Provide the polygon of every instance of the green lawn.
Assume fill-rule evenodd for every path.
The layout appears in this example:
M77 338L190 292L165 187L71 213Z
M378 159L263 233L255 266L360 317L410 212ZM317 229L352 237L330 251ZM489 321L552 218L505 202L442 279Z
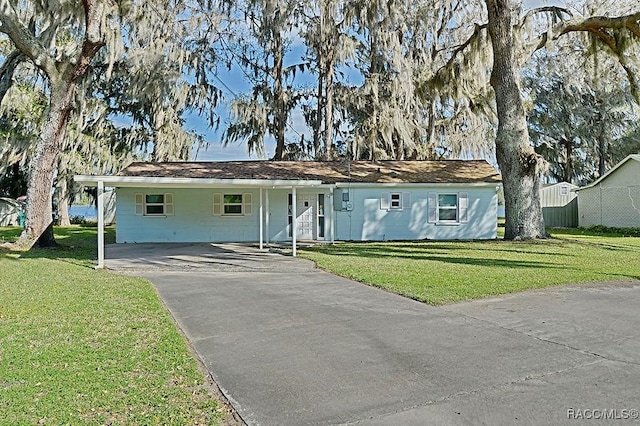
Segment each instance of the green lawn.
M0 424L155 424L159 425L218 424L222 415L183 338L149 282L141 279L94 270L96 238L96 228L70 227L56 230L56 239L63 246L56 249L39 249L28 252L13 252L6 248L0 248L0 414ZM0 243L13 240L20 234L18 229L0 228ZM106 241L114 241L113 230L107 230Z
M640 238L593 234L583 230L554 230L552 239L518 242L492 241L456 242L398 242L340 243L333 245L319 245L301 251L300 255L316 262L319 267L345 277L373 285L430 304L440 304L562 284L617 280L640 279Z

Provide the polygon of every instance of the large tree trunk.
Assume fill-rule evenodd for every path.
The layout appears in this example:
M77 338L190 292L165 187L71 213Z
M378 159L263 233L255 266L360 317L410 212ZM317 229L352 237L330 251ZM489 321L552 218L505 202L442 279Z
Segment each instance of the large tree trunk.
M110 2L101 0L82 0L84 11L84 36L81 46L75 57L53 58L43 43L34 36L32 31L23 25L13 7L3 2L0 8L1 31L9 36L17 48L48 76L50 91L49 107L29 169L25 228L17 245L29 248L35 243L41 246L55 246L52 224L52 189L54 176L67 122L72 106L72 98L78 82L85 74L93 57L104 44L104 36L102 32L103 19L106 8L111 6Z
M496 140L496 157L502 173L506 207L505 239L529 239L546 237L539 195L541 158L536 154L530 145L525 112L520 96L517 62L514 56L514 38L512 22L512 0L486 0L488 11L488 28L492 42L494 62L491 77L491 84L495 92L497 112L499 122Z
M36 243L42 247L55 246L55 240L53 235L52 188L59 153L62 146L66 125L71 109L71 101L75 85L69 82L57 82L51 81L51 89L50 106L43 126L34 157L31 162L29 170L29 181L27 194L26 217L25 229L20 240L20 244L30 246Z

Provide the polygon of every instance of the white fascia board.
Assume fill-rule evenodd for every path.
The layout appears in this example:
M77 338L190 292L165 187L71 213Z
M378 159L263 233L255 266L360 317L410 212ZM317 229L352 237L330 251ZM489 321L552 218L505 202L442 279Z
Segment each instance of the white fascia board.
M441 187L445 188L450 187L465 187L488 188L493 188L502 186L502 183L498 182L490 183L486 182L474 183L427 183L429 182L421 183L363 183L359 182L355 183L343 182L338 182L334 186L344 188L349 187L353 188L362 187L369 187L367 188L376 187L428 187L430 188L435 187Z
M124 176L97 176L75 175L73 181L88 186L97 186L98 181L102 181L106 185L113 187L156 187L189 188L206 187L210 188L243 187L286 187L290 188L294 186L299 187L313 187L322 185L322 181L312 180L274 180L252 179L219 179L197 178L178 178L156 177Z

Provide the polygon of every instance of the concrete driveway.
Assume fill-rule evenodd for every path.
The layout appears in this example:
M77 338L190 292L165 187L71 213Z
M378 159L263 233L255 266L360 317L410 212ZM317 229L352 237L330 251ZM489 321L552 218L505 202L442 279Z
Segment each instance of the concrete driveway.
M149 259L165 259L166 265L152 268L138 262L134 249L129 254L130 264L121 258L121 269L150 279L217 382L243 419L250 425L360 424L373 425L442 425L581 424L586 421L621 424L636 422L640 405L640 281L556 288L440 307L429 306L317 270L308 261L259 252L247 246L222 247L219 257L207 251L200 259L203 265L226 265L219 268L199 266L197 252L187 268L181 253L168 252ZM227 265L246 255L248 268Z

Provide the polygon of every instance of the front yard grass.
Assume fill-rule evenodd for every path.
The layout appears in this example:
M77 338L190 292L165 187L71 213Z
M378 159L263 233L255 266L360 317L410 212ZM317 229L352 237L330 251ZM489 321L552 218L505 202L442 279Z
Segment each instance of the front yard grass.
M96 228L69 227L56 229L56 237L61 247L54 249L37 249L27 252L16 252L6 247L0 248L0 414L0 424L172 424L219 424L222 415L184 339L148 281L92 269L95 264ZM15 240L21 231L16 228L0 228L0 243ZM113 230L108 230L106 238L110 243L114 240Z
M640 279L640 238L593 234L582 230L552 230L553 237L545 240L510 242L505 241L399 242L341 243L333 245L318 245L300 251L300 255L316 262L319 267L335 274L376 286L424 302L435 305L556 285L602 281Z

